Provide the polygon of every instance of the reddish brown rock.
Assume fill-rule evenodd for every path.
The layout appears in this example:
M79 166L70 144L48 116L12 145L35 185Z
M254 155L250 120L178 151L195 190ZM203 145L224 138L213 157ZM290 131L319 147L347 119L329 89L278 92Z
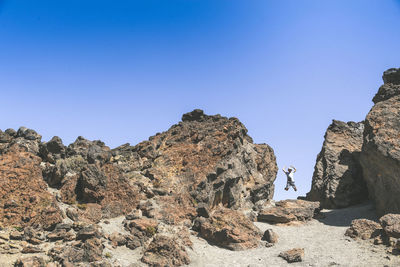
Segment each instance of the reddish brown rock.
M288 250L279 254L279 257L281 257L287 261L288 263L299 262L303 261L305 253L303 248L296 248L294 249Z
M190 263L190 259L184 247L178 243L178 237L171 237L163 235L156 235L153 240L146 249L142 258L141 257L141 261L151 266L155 266L159 267L166 266L177 266L186 265Z
M366 219L356 219L352 221L350 228L347 229L345 235L355 239L358 238L365 240L375 238L381 235L382 233L382 229L381 225L373 221Z
M389 237L398 238L400 238L400 214L386 214L386 215L380 218L380 222L384 230Z
M263 208L258 214L257 221L272 223L288 223L294 221L299 221L304 222L312 219L316 213L318 213L320 209L320 205L319 202L314 202L302 200L283 200L276 203L274 207Z
M8 152L0 156L0 222L4 225L39 226L45 229L51 229L62 220L62 215L53 196L46 190L47 186L42 177L40 166L41 159L30 152L25 152L24 148L17 145L13 145L8 150Z
M113 150L113 160L127 172L137 176L134 172L140 172L146 179L141 178L143 185L142 191L146 191L149 196L154 195L154 200L167 215L172 213L166 209L172 205L162 206L166 198L169 203L186 203L184 208L174 209L179 212L183 211L195 214L196 203L204 203L211 207L220 204L230 208L252 207L257 201L271 199L273 195L273 183L276 177L277 167L273 151L267 144L255 145L247 134L247 129L235 118L227 118L219 115L211 116L206 115L200 110L195 110L182 116L182 121L172 127L167 131L152 137L134 147L125 145ZM166 218L166 220L177 222L188 216L182 214L175 218ZM174 201L175 195L182 199L178 201ZM130 163L135 159L135 164ZM174 194L173 198L167 197Z
M240 212L233 210L220 207L212 212L209 218L202 218L197 222L201 225L197 226L200 236L209 241L219 246L233 250L241 250L259 247L262 234L258 228L245 216Z

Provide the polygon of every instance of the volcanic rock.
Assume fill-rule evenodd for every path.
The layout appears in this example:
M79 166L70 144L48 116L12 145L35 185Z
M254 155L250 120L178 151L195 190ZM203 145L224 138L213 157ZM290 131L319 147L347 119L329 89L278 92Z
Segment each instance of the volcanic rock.
M275 206L271 207L267 207L261 210L258 214L257 220L261 222L274 223L287 223L295 221L299 221L304 222L312 219L316 213L319 213L320 209L320 203L303 200L283 200L275 203Z
M209 218L200 217L197 221L198 224L197 228L201 237L221 247L227 248L231 250L243 250L257 247L259 246L262 234L258 228L246 217L241 212L221 207L211 212Z
M267 229L264 233L262 239L263 240L269 242L267 243L271 243L274 244L278 242L278 235L271 229Z
M400 69L390 69L384 73L383 78L385 82L383 90L382 87L374 98L375 104L366 117L365 123L364 140L360 159L363 170L364 179L366 180L370 197L375 201L376 207L378 214L383 215L389 213L400 213L400 182L398 174L400 173L400 144L399 140L400 128L400 91L399 81Z
M362 169L359 160L363 139L363 133L364 127L363 123L350 122L346 123L334 120L328 128L325 135L325 140L321 151L318 155L312 180L312 187L306 198L312 201L319 201L322 208L341 208L360 203L368 198L368 191L362 175Z
M297 248L289 250L288 250L279 254L279 257L281 257L287 261L288 263L299 262L303 261L304 257L304 249L302 248Z
M379 219L382 226L386 233L389 237L400 238L400 214L387 214Z
M45 229L50 229L62 221L62 214L56 203L54 197L46 191L47 186L42 177L40 166L41 159L30 152L25 152L25 149L17 145L12 145L6 153L0 156L0 221L5 226L9 225L32 226L41 227ZM25 133L28 137L32 135ZM21 135L25 132L21 131ZM14 201L10 204L10 200Z
M382 229L381 225L373 221L366 219L356 219L351 222L351 226L346 231L345 235L355 239L358 238L365 240L369 239L374 238L382 234Z
M146 249L142 258L141 257L141 261L151 266L178 266L185 265L190 263L190 259L184 247L180 245L176 236L171 237L163 235L156 235L153 240Z
M205 115L200 109L183 115L181 122L173 126L167 131L154 136L134 147L124 146L114 149L112 161L118 163L128 175L139 177L147 191L164 192L153 197L160 207L160 211L172 206L178 207L175 211L188 210L192 208L188 216L184 214L177 214L175 218L163 218L167 221L178 223L183 220L193 218L196 214L194 203L204 203L210 207L214 207L220 203L226 207L235 209L253 206L256 201L271 199L273 195L273 183L275 179L277 170L275 157L272 149L267 144L255 145L247 134L247 129L235 118L227 118L219 115L211 116ZM187 203L180 207L182 200ZM168 205L161 207L167 201ZM163 213L171 215L169 211ZM134 160L136 164L130 164ZM175 197L169 197L170 193Z

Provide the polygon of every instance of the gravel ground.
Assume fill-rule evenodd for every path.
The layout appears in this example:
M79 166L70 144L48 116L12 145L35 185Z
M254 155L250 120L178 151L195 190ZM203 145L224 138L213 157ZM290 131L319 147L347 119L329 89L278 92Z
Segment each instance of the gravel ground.
M322 267L327 266L372 266L400 266L400 257L387 253L387 248L381 245L376 246L368 241L355 241L344 235L352 220L358 218L364 218L376 220L375 212L373 207L370 203L339 210L322 210L323 218L318 220L313 220L304 224L288 226L282 225L272 225L265 223L255 222L256 226L262 230L273 229L279 236L278 244L268 248L263 246L258 248L244 251L232 251L220 248L209 244L204 240L195 236L190 236L193 243L193 250L187 249L192 261L189 266L225 266L234 267L247 266L251 267L260 266L291 266L295 267L306 266ZM142 248L131 250L125 247L113 248L107 243L103 254L109 253L114 266L128 267L145 266L140 260L142 253ZM305 248L305 258L303 262L289 264L277 255L281 252L294 248ZM105 233L110 234L114 232L127 233L122 224L124 216L112 219L108 219L109 223L100 222ZM1 266L11 266L17 255L0 255Z
M325 219L313 220L303 225L291 226L282 226L272 225L265 223L254 223L263 231L269 229L273 229L279 236L279 242L274 246L269 248L265 247L244 251L231 251L213 246L201 239L193 236L194 249L189 251L192 261L191 266L306 266L313 266L317 267L324 266L400 266L400 256L395 256L387 253L385 245L376 246L366 241L355 241L343 235L353 219L360 218L376 219L375 213L373 207L369 204L365 204L344 209L336 210L322 210ZM303 262L289 264L284 260L278 256L279 253L292 248L305 248L305 258Z

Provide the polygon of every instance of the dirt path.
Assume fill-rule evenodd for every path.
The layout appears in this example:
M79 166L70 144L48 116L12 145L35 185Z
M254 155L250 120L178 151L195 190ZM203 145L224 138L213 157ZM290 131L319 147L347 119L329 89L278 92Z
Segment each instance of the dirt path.
M192 260L191 266L294 266L313 266L317 267L326 266L400 266L400 256L395 256L387 254L384 246L376 246L365 241L355 241L343 235L353 219L360 218L376 219L374 210L371 205L362 205L339 210L323 210L324 219L314 220L304 225L296 226L278 226L265 223L255 223L263 232L271 227L279 236L279 242L274 246L269 248L265 247L244 251L231 251L223 249L210 245L205 241L193 236L194 250L189 252ZM295 263L289 264L284 260L278 256L279 252L297 247L305 249L305 261L300 263Z

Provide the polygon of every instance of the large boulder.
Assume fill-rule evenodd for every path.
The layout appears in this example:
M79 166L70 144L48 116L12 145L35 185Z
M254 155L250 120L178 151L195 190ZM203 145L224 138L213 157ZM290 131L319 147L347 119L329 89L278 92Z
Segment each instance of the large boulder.
M363 170L364 179L366 180L370 197L375 201L377 212L381 215L389 213L400 213L400 138L399 140L400 132L400 82L399 78L400 74L400 69L390 69L384 73L383 78L385 83L380 89L374 99L375 104L366 117L365 122L364 140L360 159Z
M310 191L305 198L312 201L319 201L322 208L341 208L360 203L368 198L367 187L362 175L362 169L359 160L363 139L363 133L364 127L363 123L348 122L344 122L333 120L332 124L327 129L322 149L318 155L312 179L312 186Z
M281 200L283 201L276 202L275 206L262 208L258 214L257 220L261 222L274 223L280 223L301 222L305 222L311 220L320 210L320 203L303 200Z
M243 250L251 248L255 248L259 246L262 237L262 233L249 219L244 216L241 212L221 207L212 212L209 218L199 217L195 222L195 229L199 231L199 235L208 241L222 247L232 250Z

